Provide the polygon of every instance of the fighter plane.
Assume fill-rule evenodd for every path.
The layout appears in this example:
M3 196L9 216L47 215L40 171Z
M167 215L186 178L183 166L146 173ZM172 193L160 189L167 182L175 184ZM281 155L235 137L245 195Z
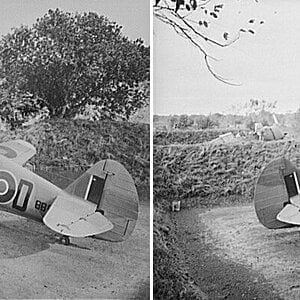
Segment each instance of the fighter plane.
M300 188L299 184L300 180L300 172L290 161L283 157L274 160L264 168L257 181L254 194L254 200L256 213L259 220L266 228L275 229L296 226L300 226Z
M280 140L285 138L288 134L288 133L283 131L281 126L275 114L273 114L274 124L270 126L264 126L260 123L255 123L255 133L258 137L259 140L267 141Z
M91 237L113 242L124 241L133 232L138 216L138 196L133 179L123 165L115 161L109 159L98 162L72 183L67 188L63 190L25 167L26 162L36 154L36 149L28 142L21 140L7 141L0 144L0 209L43 223L60 236L60 242L66 245L70 244L70 237Z

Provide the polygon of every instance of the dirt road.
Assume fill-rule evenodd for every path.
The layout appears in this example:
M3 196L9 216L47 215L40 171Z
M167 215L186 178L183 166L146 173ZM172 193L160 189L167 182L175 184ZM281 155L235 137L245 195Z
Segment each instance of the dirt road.
M242 205L244 206L223 207L215 208L211 210L200 208L185 210L173 215L177 229L178 243L184 254L184 263L196 282L211 299L300 299L300 232L298 228L276 230L269 230L261 225L258 221L252 205Z
M71 239L71 246L66 246L56 243L55 234L41 224L13 215L0 211L0 298L77 298L98 298L145 299L149 298L149 256L149 203L142 203L136 229L128 240L122 243L111 243L89 238L81 239Z

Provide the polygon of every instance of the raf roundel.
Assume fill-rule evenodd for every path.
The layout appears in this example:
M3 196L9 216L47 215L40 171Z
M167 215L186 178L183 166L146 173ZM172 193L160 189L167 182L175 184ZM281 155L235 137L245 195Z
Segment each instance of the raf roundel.
M8 183L5 179L0 179L0 195L4 195L8 192L9 188Z
M0 171L0 203L6 203L10 201L13 197L15 193L16 189L16 182L14 178L11 174L6 171Z

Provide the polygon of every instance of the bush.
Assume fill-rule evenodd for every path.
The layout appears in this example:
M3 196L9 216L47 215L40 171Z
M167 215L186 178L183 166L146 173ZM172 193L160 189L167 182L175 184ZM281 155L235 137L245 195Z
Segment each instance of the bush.
M0 136L0 140L4 141L18 138L26 140L35 146L37 150L37 155L32 159L38 168L45 167L56 167L63 170L81 171L85 171L92 165L100 160L108 158L116 160L123 164L132 176L137 186L149 186L150 156L149 125L145 124L132 124L127 122L107 121L95 121L75 120L75 121L60 119L38 123L27 129L18 129L14 131L3 132Z
M164 147L156 147L154 151L154 191L155 199L169 199L169 203L174 198L184 199L187 198L198 197L200 202L202 198L212 197L215 198L237 195L245 196L246 198L251 199L254 191L254 184L258 176L264 167L272 160L280 156L286 155L294 161L297 159L297 153L288 141L276 141L267 143L258 141L256 142L246 142L242 144L222 144L222 145L210 144ZM294 146L300 146L297 142Z
M154 132L153 142L155 146L156 145L185 144L196 144L205 142L210 141L214 139L219 137L219 135L231 132L236 135L238 132L238 130L229 130L223 129L225 130L187 130L165 131L158 131Z

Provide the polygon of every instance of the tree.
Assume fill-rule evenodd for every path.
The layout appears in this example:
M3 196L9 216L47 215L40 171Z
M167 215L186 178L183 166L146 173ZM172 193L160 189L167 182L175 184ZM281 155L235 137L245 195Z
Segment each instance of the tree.
M178 123L178 128L183 129L188 127L189 125L189 120L188 115L184 114L180 115Z
M144 46L142 39L131 41L121 33L121 26L109 21L106 17L93 13L73 14L56 9L50 11L30 27L23 26L13 29L12 32L3 37L0 46L0 78L2 82L1 87L10 94L23 93L29 93L43 101L43 105L47 107L50 117L55 116L73 117L77 114L83 112L87 106L92 106L101 118L108 118L113 119L117 117L128 118L147 102L148 91L143 83L149 81L149 72L150 62L149 47ZM0 110L4 103L3 98L0 104Z
M202 129L202 130L206 129L210 129L218 126L218 122L216 118L216 120L213 120L211 117L203 115L200 115L196 117L196 122L198 129Z
M171 129L177 128L176 127L176 126L178 123L178 119L174 116L172 114L168 120L170 130Z
M2 121L9 125L12 130L30 120L31 118L36 117L43 118L47 117L49 113L42 99L38 97L34 97L31 93L19 93L21 92L10 93L6 90L0 88L0 117Z
M225 30L218 36L213 35L210 30L220 17L225 6L224 1L202 0L155 0L153 7L154 16L161 21L170 26L182 37L186 39L198 49L203 56L206 66L211 74L217 79L228 84L235 85L235 84L216 73L211 65L211 61L216 59L209 50L209 46L220 48L224 48L229 47L240 39L241 34L249 34L253 35L256 33L252 26L257 24L260 25L264 24L263 20L258 21L253 18L247 20L247 26L240 28L235 32L232 33Z

